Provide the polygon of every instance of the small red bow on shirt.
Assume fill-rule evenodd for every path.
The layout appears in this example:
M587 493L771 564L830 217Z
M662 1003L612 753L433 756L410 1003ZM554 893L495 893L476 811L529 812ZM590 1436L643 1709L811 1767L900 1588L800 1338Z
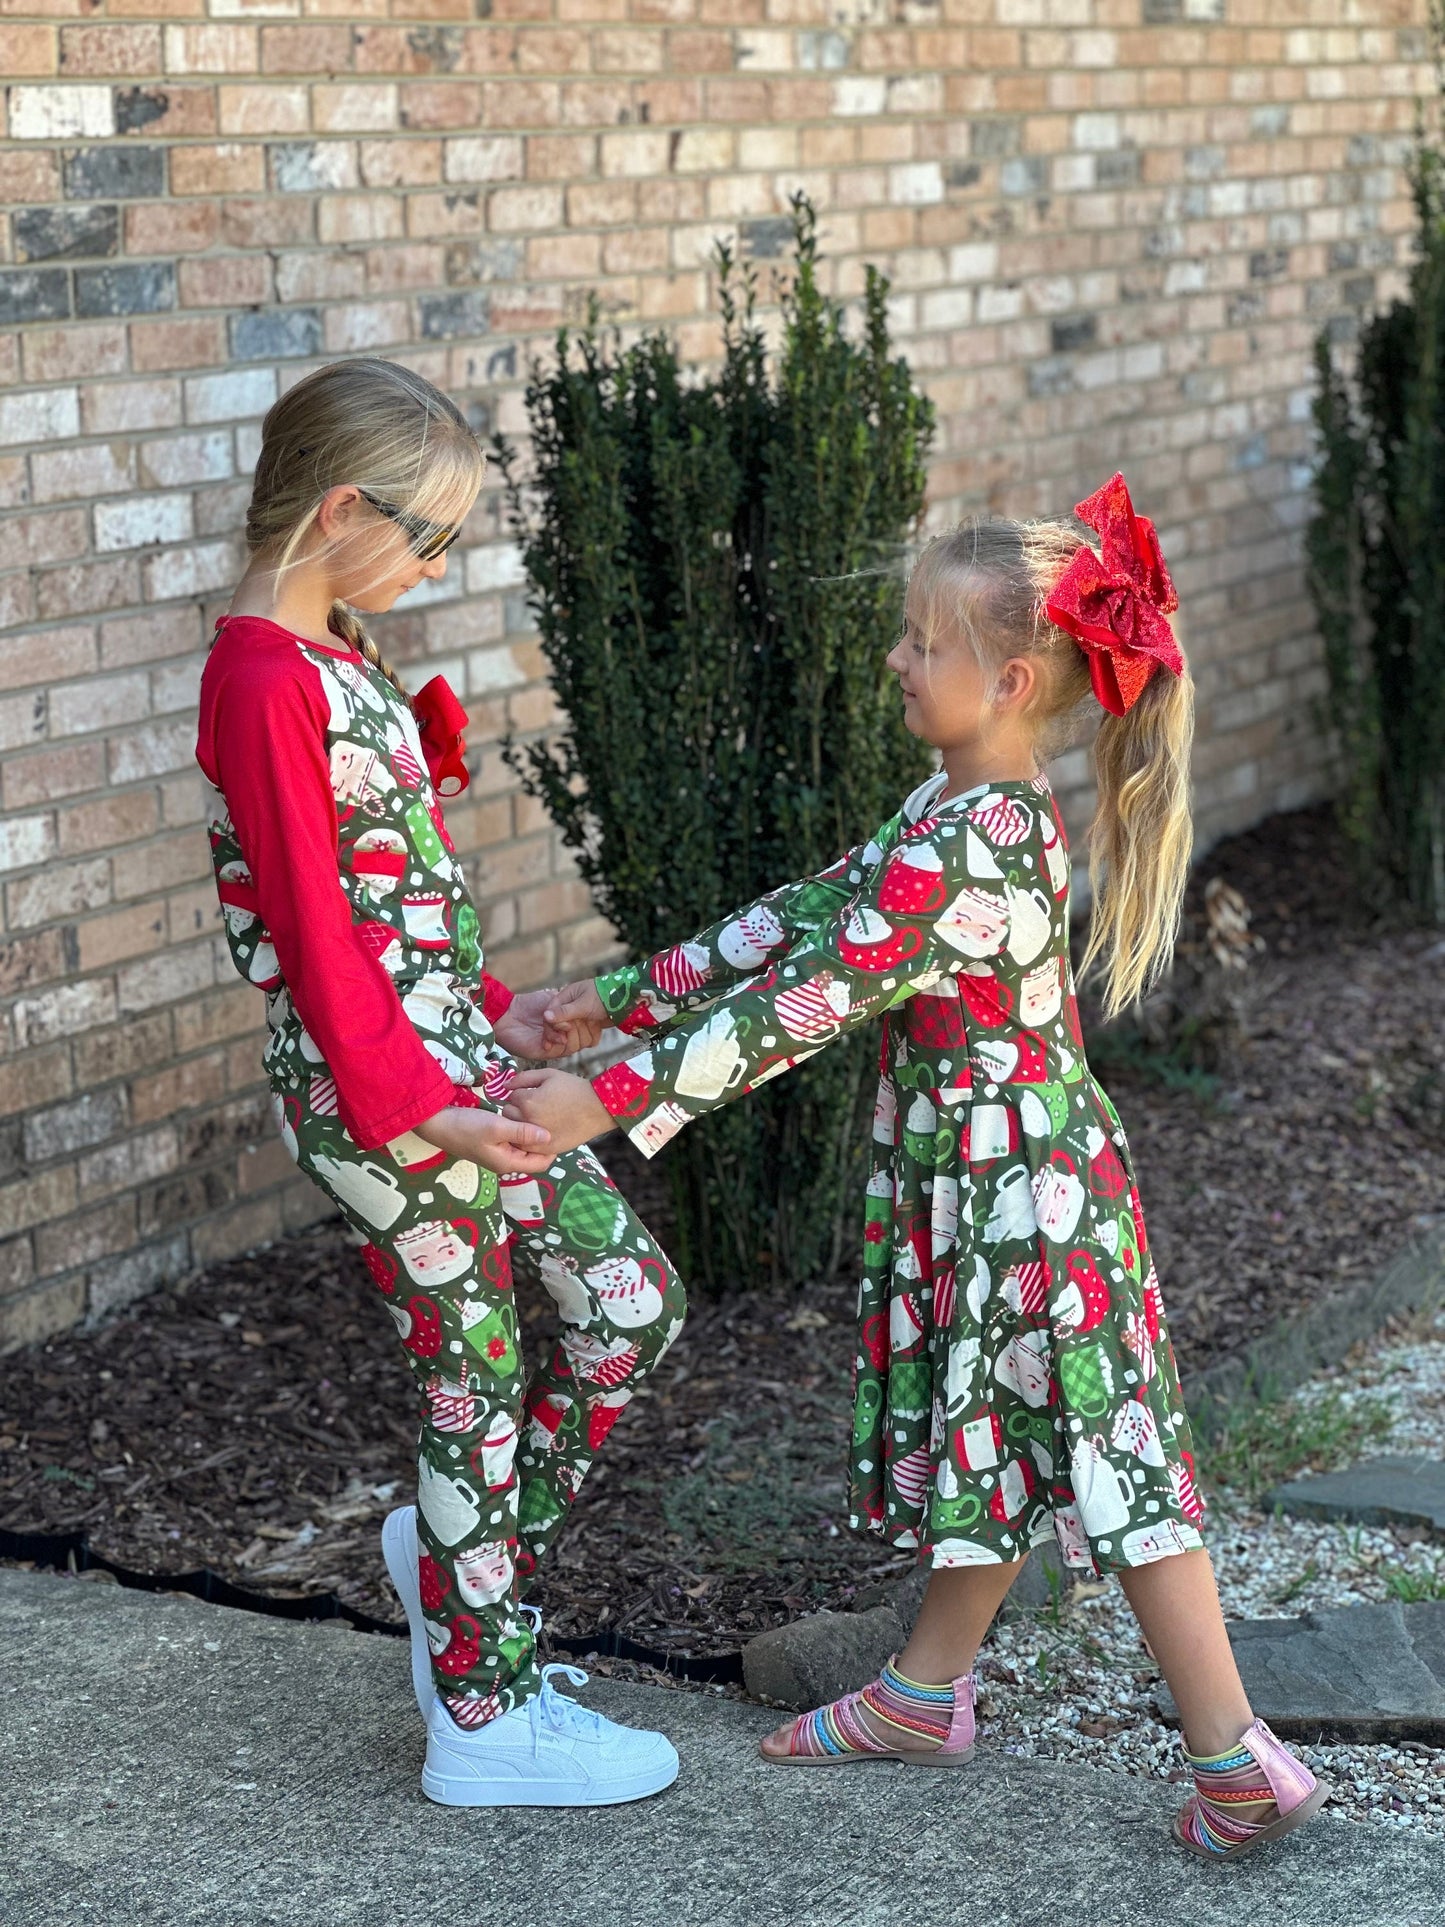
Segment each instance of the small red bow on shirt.
M1179 676L1185 663L1166 616L1178 608L1178 597L1162 556L1153 523L1135 513L1124 478L1118 472L1100 490L1076 506L1075 514L1102 537L1102 557L1084 545L1067 567L1044 606L1048 618L1079 642L1088 658L1092 687L1100 703L1113 714L1124 715L1160 665Z
M433 787L439 796L448 797L460 794L467 788L470 778L464 761L465 747L463 733L469 718L445 678L437 675L415 693L412 703Z

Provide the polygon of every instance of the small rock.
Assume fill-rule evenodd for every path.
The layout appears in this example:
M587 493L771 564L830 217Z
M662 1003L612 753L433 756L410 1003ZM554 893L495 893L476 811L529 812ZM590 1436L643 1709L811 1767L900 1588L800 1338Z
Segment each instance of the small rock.
M1363 1461L1342 1471L1291 1481L1269 1492L1266 1502L1294 1515L1372 1525L1419 1525L1445 1530L1445 1463L1424 1457L1406 1457L1389 1455Z
M867 1684L907 1638L900 1617L891 1607L879 1607L867 1612L842 1614L822 1612L756 1636L745 1644L742 1655L744 1678L749 1693L801 1711L811 1709Z

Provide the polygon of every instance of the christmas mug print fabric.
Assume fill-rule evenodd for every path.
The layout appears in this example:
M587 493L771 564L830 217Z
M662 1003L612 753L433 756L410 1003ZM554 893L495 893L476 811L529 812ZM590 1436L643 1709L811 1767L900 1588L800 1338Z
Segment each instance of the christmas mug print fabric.
M338 1206L356 1234L420 1392L418 1515L421 1592L438 1687L461 1724L478 1725L538 1690L532 1634L517 1612L518 1586L553 1541L607 1433L682 1324L683 1292L671 1266L586 1149L557 1160L545 1176L499 1180L469 1160L448 1157L409 1128L449 1102L500 1105L516 1070L493 1036L489 1012L509 996L483 972L478 920L448 838L412 710L359 653L312 644L266 621L226 624L203 685L200 761L212 781L211 844L228 940L238 971L267 992L270 1035L264 1058L281 1136L298 1165ZM556 1300L564 1335L529 1386L525 1382L512 1296L513 1251Z
M853 1522L940 1568L1014 1560L1053 1535L1068 1566L1099 1572L1146 1563L1202 1544L1191 1435L1126 1139L1110 1100L1087 1069L1068 959L1070 857L1056 805L1046 780L985 786L948 798L942 773L913 793L894 820L824 874L773 892L745 911L648 961L597 980L607 1010L647 1047L593 1080L600 1097L645 1155L652 1155L690 1120L784 1072L856 1025L882 1020L881 1069L866 1208L850 1481Z

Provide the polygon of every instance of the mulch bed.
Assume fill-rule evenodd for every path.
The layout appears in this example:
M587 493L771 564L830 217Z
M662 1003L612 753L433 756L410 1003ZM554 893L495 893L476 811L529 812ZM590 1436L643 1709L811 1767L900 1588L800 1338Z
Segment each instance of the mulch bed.
M23 1531L85 1529L95 1549L129 1568L163 1574L206 1565L237 1584L277 1594L327 1593L389 1620L399 1611L382 1572L376 1533L385 1511L408 1495L415 1419L409 1378L356 1255L333 1224L209 1271L91 1329L0 1360L0 1527ZM1269 949L1249 966L1246 1031L1235 1056L1202 1081L1177 1051L1152 1058L1114 1036L1097 1053L1128 1127L1184 1372L1224 1356L1281 1316L1370 1274L1445 1197L1445 952L1438 935L1371 925L1357 909L1342 848L1325 811L1280 816L1212 852L1194 886L1220 874L1246 895ZM574 1518L532 1591L557 1634L613 1628L655 1649L698 1655L732 1650L757 1631L823 1606L839 1606L908 1562L848 1534L843 1489L854 1282L848 1277L785 1299L745 1294L696 1306L680 1341L608 1442ZM617 1179L667 1242L666 1183L623 1143L604 1146ZM538 1356L554 1323L543 1293L523 1294L524 1343Z

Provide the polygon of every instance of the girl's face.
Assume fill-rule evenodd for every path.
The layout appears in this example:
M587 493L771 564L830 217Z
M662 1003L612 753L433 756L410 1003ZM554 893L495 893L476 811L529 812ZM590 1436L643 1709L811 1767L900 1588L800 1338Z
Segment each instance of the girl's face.
M1035 665L1026 657L1011 659L1002 666L991 692L971 644L956 626L945 626L928 642L912 594L906 598L902 634L885 661L898 677L907 728L924 742L944 752L985 746L1017 754L1026 740L1019 717L1035 687Z
M336 597L362 613L383 613L423 580L441 580L446 574L449 551L425 559L418 553L433 525L419 537L376 508L353 487L345 484L329 491L317 515L318 528L326 549L325 559ZM446 527L458 527L473 503L474 497L457 505L455 517Z
M942 751L977 740L991 712L982 671L968 641L954 629L947 629L928 644L910 596L906 601L902 633L887 659L887 665L898 677L907 728L924 742Z

